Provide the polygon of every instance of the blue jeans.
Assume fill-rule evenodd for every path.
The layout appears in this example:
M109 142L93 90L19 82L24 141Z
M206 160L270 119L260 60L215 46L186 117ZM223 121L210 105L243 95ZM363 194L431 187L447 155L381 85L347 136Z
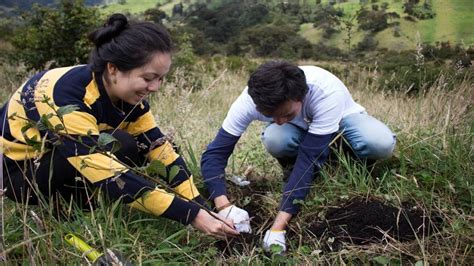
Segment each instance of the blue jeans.
M349 115L342 119L339 125L339 133L342 132L342 136L349 145L355 156L361 159L368 159L372 160L383 159L391 157L396 143L396 138L394 133L382 122L364 112ZM282 125L278 125L275 123L270 123L265 129L262 135L262 141L268 152L273 156L277 158L289 158L298 156L297 155L299 145L308 131L290 123L286 123Z

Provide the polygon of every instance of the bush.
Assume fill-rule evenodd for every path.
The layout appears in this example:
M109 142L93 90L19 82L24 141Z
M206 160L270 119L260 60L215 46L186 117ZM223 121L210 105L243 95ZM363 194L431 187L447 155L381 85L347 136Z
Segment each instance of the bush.
M239 46L242 51L247 52L260 57L281 57L289 59L304 57L309 58L312 54L311 44L305 39L300 36L288 26L262 25L264 26L257 26L243 31L240 37L237 41Z
M343 9L335 9L332 5L324 6L319 5L314 13L314 19L313 26L316 28L320 28L324 30L324 34L323 37L328 39L335 33L340 32L337 28L340 24L340 20L344 15Z
M403 91L407 93L420 93L431 87L438 82L439 77L443 75L450 81L444 83L442 86L447 89L451 89L455 88L466 78L471 79L473 75L469 76L469 69L460 70L448 64L433 62L434 61L416 62L416 51L406 51L402 52L387 52L382 55L378 54L376 58L384 58L380 60L369 59L373 62L377 61L380 70L379 85L381 89L391 91Z
M79 63L87 63L91 47L87 39L87 34L99 25L99 15L97 9L92 7L86 7L83 1L79 0L60 0L57 9L42 7L37 5L29 12L22 16L25 21L25 25L17 30L13 35L11 42L18 51L16 59L24 62L28 68L32 68L39 69L43 68L48 64L52 67L71 65Z
M409 0L403 5L404 11L404 12L410 15L422 20L425 19L429 19L434 18L435 14L435 13L432 9L431 5L426 1L421 5L419 5L420 0Z
M146 10L145 9L144 16L145 20L153 22L158 24L162 24L162 21L166 19L168 19L168 17L166 13L158 8L151 8Z
M378 44L378 41L375 39L373 34L369 34L365 35L362 41L358 43L356 47L356 51L360 52L365 51L374 51L376 48Z
M332 46L328 46L323 43L319 43L313 46L313 58L317 60L333 60L339 58L345 57L345 53L340 49L336 47Z
M389 12L387 13L385 9L380 10L378 9L369 10L364 8L358 12L357 20L359 24L359 28L367 31L378 32L383 30L393 25L389 23L389 19L396 19L400 17L397 13L393 12Z
M242 4L238 1L234 1L222 5L214 9L209 9L206 5L200 4L195 4L190 7L190 11L187 15L187 21L189 25L201 31L205 34L206 38L214 42L222 44L226 43L235 36L238 36L243 29L259 24L265 19L269 12L266 6L262 4Z

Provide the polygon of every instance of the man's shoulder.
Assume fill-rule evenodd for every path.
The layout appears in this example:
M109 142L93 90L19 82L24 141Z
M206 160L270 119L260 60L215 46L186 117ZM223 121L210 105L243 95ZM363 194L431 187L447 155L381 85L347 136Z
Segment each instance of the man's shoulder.
M312 65L305 65L303 66L299 66L299 68L303 70L305 74L306 78L308 82L315 81L323 79L331 79L336 78L336 76L327 70L321 67Z

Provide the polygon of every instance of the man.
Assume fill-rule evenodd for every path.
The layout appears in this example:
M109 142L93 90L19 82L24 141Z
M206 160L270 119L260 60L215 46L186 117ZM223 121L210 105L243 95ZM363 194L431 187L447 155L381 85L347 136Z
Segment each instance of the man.
M203 176L211 198L220 214L233 220L237 230L241 232L251 232L248 212L230 203L226 195L225 178L225 169L228 159L241 135L253 120L270 122L262 134L262 141L268 152L278 160L285 170L289 170L279 211L270 230L266 231L263 241L263 248L268 251L273 244L281 246L283 251L286 251L285 230L291 218L298 213L300 207L293 200L304 200L308 193L314 178L314 173L318 171L328 157L330 143L338 133L342 132L342 135L351 147L352 153L358 158L371 160L391 157L396 142L395 136L385 124L367 114L364 108L353 100L347 88L336 76L321 68L313 66L296 66L284 61L271 61L262 65L251 75L247 86L231 107L217 135L204 152L201 163Z

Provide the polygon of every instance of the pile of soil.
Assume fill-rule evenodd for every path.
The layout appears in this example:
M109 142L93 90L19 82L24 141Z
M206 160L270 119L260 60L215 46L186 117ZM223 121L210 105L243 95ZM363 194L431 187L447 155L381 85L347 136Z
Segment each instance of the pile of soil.
M428 213L421 208L406 204L401 208L397 208L387 205L376 199L368 199L354 198L343 206L330 208L328 210L324 221L319 221L309 226L308 231L311 235L319 237L325 236L334 238L339 241L347 242L358 245L372 243L381 243L387 238L391 238L401 241L407 241L432 234L435 230L436 226L442 223L442 219L434 213Z
M286 236L290 240L302 236L307 239L316 238L327 245L323 250L337 250L341 248L343 242L355 245L363 245L371 243L384 243L391 238L403 242L430 235L435 232L437 227L444 222L437 213L428 211L421 207L412 204L404 203L401 208L391 206L376 198L365 198L355 197L337 207L327 208L325 217L321 220L316 220L313 215L309 220L304 222L307 228L300 232L289 230ZM216 242L216 246L225 256L239 254L248 254L252 249L261 245L261 233L268 229L273 221L274 217L270 217L270 211L266 209L263 200L269 188L263 183L255 182L249 186L237 189L231 188L229 192L237 206L242 206L248 212L251 219L252 234L243 234L236 238L225 241L224 240ZM330 238L335 238L330 241L324 241Z

